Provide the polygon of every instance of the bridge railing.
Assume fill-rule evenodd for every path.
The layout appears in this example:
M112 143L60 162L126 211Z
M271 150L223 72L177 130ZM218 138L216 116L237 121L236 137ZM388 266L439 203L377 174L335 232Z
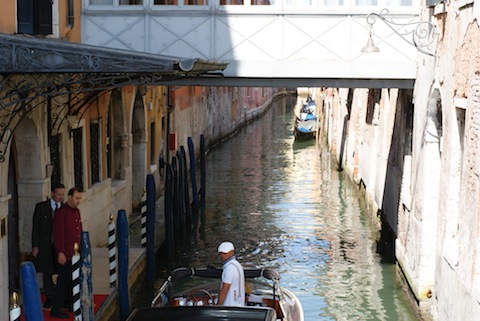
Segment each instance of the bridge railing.
M122 11L126 10L139 11L146 9L150 10L165 11L213 11L238 13L245 12L250 13L254 12L265 13L303 13L307 12L324 13L367 13L378 10L380 8L388 8L391 13L409 14L418 12L420 7L420 0L274 0L270 1L264 0L186 0L84 0L83 5L85 10L99 10L112 9Z

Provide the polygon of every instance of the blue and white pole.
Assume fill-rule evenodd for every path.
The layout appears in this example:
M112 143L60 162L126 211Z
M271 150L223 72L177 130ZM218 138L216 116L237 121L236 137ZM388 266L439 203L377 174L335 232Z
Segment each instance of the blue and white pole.
M21 313L21 309L19 305L17 304L18 298L18 294L15 292L13 292L11 297L12 305L10 309L10 321L19 321L20 319Z
M109 255L110 287L113 288L116 286L116 281L117 277L116 272L116 241L115 228L115 224L113 221L113 213L110 217L110 222L108 226L108 241Z
M143 248L147 246L147 197L146 188L144 188L144 192L142 196L141 203L141 247Z
M126 211L122 209L118 211L117 218L117 226L118 248L118 293L119 303L120 321L125 321L130 314L130 302L129 298L128 275L129 249L129 226Z
M22 289L23 312L26 320L31 321L43 321L44 317L42 307L42 303L34 265L31 261L23 261L20 266Z
M80 274L81 260L81 256L78 251L79 251L79 244L75 242L74 247L74 254L72 257L72 293L73 303L74 321L81 321L82 319L81 311L80 296Z

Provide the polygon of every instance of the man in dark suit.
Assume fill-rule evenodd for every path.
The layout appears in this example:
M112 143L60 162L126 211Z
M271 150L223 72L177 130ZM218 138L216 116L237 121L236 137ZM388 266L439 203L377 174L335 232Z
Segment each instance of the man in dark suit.
M54 265L53 245L52 240L53 219L56 209L61 207L65 191L64 185L60 183L55 183L51 189L51 197L45 201L36 204L36 205L33 217L32 240L32 253L37 272L43 272L43 289L46 296L46 300L44 304L45 309L51 308L54 291L54 287L52 279L55 270Z

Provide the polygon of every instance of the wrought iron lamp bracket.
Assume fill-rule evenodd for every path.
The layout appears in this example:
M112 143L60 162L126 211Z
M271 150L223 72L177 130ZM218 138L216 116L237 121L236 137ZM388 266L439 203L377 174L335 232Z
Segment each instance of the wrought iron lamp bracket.
M434 24L428 21L416 21L404 23L395 22L392 18L387 18L389 10L385 8L378 13L369 13L366 19L370 29L370 36L371 36L374 23L379 19L385 23L393 32L401 37L404 41L417 48L418 52L435 57L438 55L428 50L430 46L436 42L436 29ZM411 34L411 40L409 37Z

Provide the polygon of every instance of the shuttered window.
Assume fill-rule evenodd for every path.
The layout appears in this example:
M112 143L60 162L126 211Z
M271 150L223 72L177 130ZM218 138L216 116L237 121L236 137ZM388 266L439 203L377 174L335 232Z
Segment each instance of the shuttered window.
M45 35L52 34L52 0L17 0L17 27L18 33Z

